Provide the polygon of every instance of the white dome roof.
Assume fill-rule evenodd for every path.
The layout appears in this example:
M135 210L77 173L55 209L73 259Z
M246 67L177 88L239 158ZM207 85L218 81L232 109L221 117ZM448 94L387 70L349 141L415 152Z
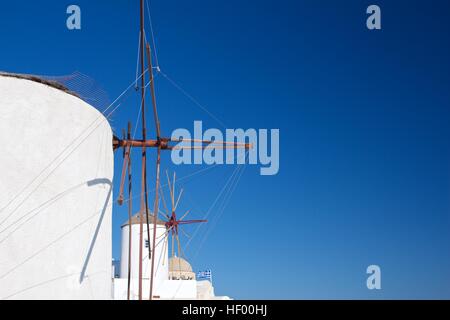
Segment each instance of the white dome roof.
M185 259L177 257L171 257L169 260L169 271L172 272L193 272L191 266Z
M140 214L138 211L131 219L131 223L132 225L136 224L140 224ZM154 222L154 216L149 209L149 222L152 226ZM166 222L162 220L158 217L157 220L157 225L165 226ZM146 212L144 212L143 217L143 223L146 224L147 222L146 216ZM122 226L123 227L129 225L129 220L126 220Z

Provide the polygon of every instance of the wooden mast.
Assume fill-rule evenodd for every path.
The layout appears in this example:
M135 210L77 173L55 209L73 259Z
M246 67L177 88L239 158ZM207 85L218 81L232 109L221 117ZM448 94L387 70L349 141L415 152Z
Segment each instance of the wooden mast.
M147 197L147 193L142 191L146 190L146 146L142 146L142 160L141 191L140 212L139 219L140 217L139 252L139 287L138 292L139 300L142 300L142 289L143 269L142 265L143 255L143 219L144 209L147 213L146 201ZM145 77L144 42L145 38L144 33L144 0L140 0L140 53L141 75L141 106L142 112L141 116L142 120L142 140L145 141L146 139L145 96Z
M158 145L157 146L156 178L155 197L154 203L153 218L153 237L151 245L152 245L151 269L150 278L150 285L149 300L153 300L154 273L155 261L156 257L154 253L156 249L156 236L157 220L159 209L159 194L160 174L161 152L161 143L160 124L158 115L157 111L156 98L154 86L153 67L152 68L151 51L148 42L146 46L147 53L148 65L150 81L150 86L152 101L154 117Z
M128 264L127 285L127 300L130 300L131 288L131 261L132 253L131 255L132 249L132 209L132 175L131 158L130 156L131 150L130 146L128 149L128 153L127 157L128 161L124 161L128 163L128 200L129 198L128 205L129 230L128 245ZM131 124L129 121L128 126L127 138L131 140Z

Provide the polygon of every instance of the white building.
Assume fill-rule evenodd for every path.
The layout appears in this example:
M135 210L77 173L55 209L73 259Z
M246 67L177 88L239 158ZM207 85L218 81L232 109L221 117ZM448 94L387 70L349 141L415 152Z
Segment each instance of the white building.
M204 300L219 299L230 299L227 297L216 297L214 294L214 289L210 281L197 281L191 266L186 260L178 257L173 257L169 259L168 252L168 241L166 235L167 230L164 221L158 219L156 233L155 266L153 296L154 299L170 300L177 299L193 300L200 299ZM129 225L128 220L122 227L121 257L120 268L120 278L113 279L114 295L114 299L119 300L127 300L128 287ZM130 299L139 299L139 252L140 222L139 213L131 218L131 264ZM151 261L149 258L149 246L147 228L144 213L143 238L143 250L142 267L143 271L142 290L142 299L149 299L151 266ZM150 241L153 241L153 215L150 214Z
M106 118L96 109L65 88L60 85L31 76L0 73L0 165L2 169L0 180L0 299L127 299L128 255L128 233L131 226L127 223L122 226L122 258L119 273L120 278L114 278L111 265L112 257L112 187L114 160L112 144L112 130ZM216 299L213 288L208 281L197 282L191 268L185 260L176 258L169 262L165 238L166 228L163 221L158 220L156 235L159 242L156 248L154 297L161 299ZM136 299L138 293L139 229L139 220L136 216L131 220L132 240L131 258L132 298ZM149 296L150 261L148 255L146 224L144 230L143 281L143 292L146 300ZM153 226L152 222L150 239L152 240Z
M1 168L0 187L0 299L111 299L111 211L113 168L112 131L107 119L97 110L67 90L56 84L29 76L0 73L0 164Z

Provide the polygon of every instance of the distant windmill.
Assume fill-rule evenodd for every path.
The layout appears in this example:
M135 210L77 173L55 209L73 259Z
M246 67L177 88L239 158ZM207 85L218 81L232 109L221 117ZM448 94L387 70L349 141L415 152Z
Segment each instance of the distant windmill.
M172 246L171 251L171 257L175 257L175 252L174 248L176 239L178 256L182 257L184 254L182 250L179 235L180 230L186 237L191 238L191 237L184 229L179 227L183 225L202 223L206 223L208 220L184 220L190 212L190 210L186 211L182 217L178 219L176 212L178 208L180 201L184 191L182 188L177 198L175 190L176 177L176 173L173 174L173 180L171 184L168 172L166 171L167 178L170 194L171 205L171 209L169 210L166 202L164 196L163 192L161 192L161 197L165 211L166 212L160 211L160 212L167 220L166 225L167 231L167 235L171 234L172 237L171 242ZM168 243L166 240L164 251L167 247Z

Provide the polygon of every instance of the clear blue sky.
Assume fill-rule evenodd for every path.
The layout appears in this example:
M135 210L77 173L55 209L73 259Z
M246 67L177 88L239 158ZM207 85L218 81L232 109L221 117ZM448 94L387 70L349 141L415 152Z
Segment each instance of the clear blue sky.
M275 298L300 299L309 298L450 298L450 80L449 43L450 5L448 1L314 1L205 1L152 0L151 4L159 61L162 69L231 128L279 128L281 133L281 164L278 176L261 177L257 167L248 167L222 215L215 207L208 225L201 227L186 251L195 270L212 268L217 293L240 298ZM49 75L65 75L77 70L94 78L108 93L112 101L131 81L135 75L138 28L138 1L73 1L82 8L82 31L68 31L65 26L66 8L71 1L9 1L0 3L0 70ZM179 127L191 128L194 120L203 120L206 127L221 127L162 78L157 78L157 88L162 128L166 136ZM225 166L181 182L187 191L181 209L193 209L192 218L203 217L235 167ZM139 103L131 97L112 117L112 126L120 132L128 120L135 121ZM382 291L367 291L365 270L369 264L379 264L382 270ZM382 8L382 31L370 32L365 26L367 6L374 3ZM119 226L126 218L126 208L114 206L114 257L119 257ZM173 167L165 154L163 169L176 170L179 176L185 176L203 168L196 166ZM116 196L122 156L116 155ZM150 169L150 182L155 176Z

